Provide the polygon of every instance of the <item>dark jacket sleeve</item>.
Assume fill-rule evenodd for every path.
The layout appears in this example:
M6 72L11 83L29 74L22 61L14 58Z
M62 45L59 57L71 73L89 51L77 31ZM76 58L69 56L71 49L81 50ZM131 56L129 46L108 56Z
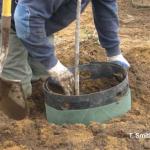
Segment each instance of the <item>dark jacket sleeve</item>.
M0 0L0 16L1 18L2 8L2 0Z
M62 5L57 11L50 19L46 21L46 26L48 26L49 30L47 33L47 35L51 35L51 34L56 32L62 29L67 26L73 21L75 20L76 16L76 7L77 5L76 0L71 0L71 1L66 4L67 5ZM17 4L17 0L12 0L12 12L11 27L15 32L14 16L14 12ZM88 4L90 0L82 0L82 12ZM1 12L2 4L2 0L0 0L0 10Z
M69 2L65 5L62 5L58 10L50 19L46 21L46 26L50 29L47 31L47 35L51 35L51 34L56 32L64 28L70 24L71 22L75 20L76 16L76 12L77 2L76 0L73 0ZM88 4L90 0L82 0L82 12L85 9Z
M17 0L12 0L12 16L11 23L11 27L15 32L15 28L14 17L14 12L17 4Z

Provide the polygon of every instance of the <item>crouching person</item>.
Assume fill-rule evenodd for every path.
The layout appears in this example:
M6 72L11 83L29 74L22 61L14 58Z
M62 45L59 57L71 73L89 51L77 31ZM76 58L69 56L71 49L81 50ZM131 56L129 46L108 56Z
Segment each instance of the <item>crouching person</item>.
M53 40L53 34L58 31L69 25L76 17L76 13L77 1L75 0L43 0L20 0L15 8L15 1L13 6L14 19L12 18L12 31L10 39L10 50L1 78L1 96L2 107L11 101L15 104L17 103L18 108L23 107L25 111L25 105L24 100L32 94L31 81L36 77L36 79L40 78L43 74L51 77L54 81L58 83L62 86L64 90L66 95L71 95L73 92L74 77L72 73L57 59L55 52ZM92 0L93 8L93 13L96 27L101 44L106 50L108 61L119 64L127 70L130 66L126 59L123 56L119 47L120 41L118 35L119 24L118 23L117 7L116 0ZM86 7L90 0L82 0L82 11ZM13 109L14 114L20 113L11 104L9 110ZM8 83L4 80L9 80L11 84L7 85ZM6 96L8 100L6 102L5 98Z

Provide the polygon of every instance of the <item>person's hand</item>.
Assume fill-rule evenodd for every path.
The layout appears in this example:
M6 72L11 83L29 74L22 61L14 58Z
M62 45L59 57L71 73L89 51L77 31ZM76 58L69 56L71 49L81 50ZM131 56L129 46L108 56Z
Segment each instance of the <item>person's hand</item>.
M120 65L122 67L127 70L128 69L130 68L130 64L128 62L121 53L120 55L112 56L113 57L108 57L108 61L113 63L116 64Z
M48 71L49 74L52 79L53 80L58 83L59 83L59 84L63 89L65 93L65 95L72 95L74 92L74 76L72 72L67 68L59 61L58 61L56 65L52 68L49 70Z

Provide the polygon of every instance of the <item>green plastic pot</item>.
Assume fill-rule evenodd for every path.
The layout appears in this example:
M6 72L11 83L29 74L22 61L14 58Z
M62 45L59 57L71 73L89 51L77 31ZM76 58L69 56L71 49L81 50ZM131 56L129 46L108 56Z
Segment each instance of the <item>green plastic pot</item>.
M93 79L95 79L103 77L108 77L108 78L115 74L121 74L122 79L118 85L106 90L88 94L77 96L71 95L73 96L65 96L65 95L52 92L50 88L49 90L48 84L52 84L52 80L48 78L43 87L44 88L46 113L47 119L49 123L62 124L74 124L79 123L88 124L91 122L98 122L102 123L123 115L131 109L131 93L128 82L128 75L126 71L124 69L117 65L109 63L104 62L102 63L97 62L95 63L88 64L82 65L80 67L80 71L84 70L85 71L90 71L92 80ZM65 108L66 103L69 107Z

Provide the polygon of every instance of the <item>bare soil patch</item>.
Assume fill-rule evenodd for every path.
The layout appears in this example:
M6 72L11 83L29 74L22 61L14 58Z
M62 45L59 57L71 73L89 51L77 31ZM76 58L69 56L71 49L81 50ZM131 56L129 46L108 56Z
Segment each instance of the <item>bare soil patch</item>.
M149 9L141 9L133 8L130 0L118 0L121 26L120 34L121 38L121 48L123 51L125 56L129 61L131 65L131 68L129 72L130 85L132 92L132 110L124 116L105 123L106 124L92 123L88 126L80 124L72 125L63 125L61 126L48 123L45 118L44 111L43 94L41 89L42 81L33 85L33 95L30 101L32 105L30 115L29 117L21 121L15 121L8 118L0 111L0 150L73 150L122 150L139 150L150 149L150 139L146 139L130 138L129 133L150 133L150 58L150 23L149 19L150 13ZM82 20L81 60L81 64L93 61L106 61L104 50L100 48L96 35L94 31L94 27L91 15L90 5L83 15ZM74 64L74 23L71 26L58 33L56 37L57 55L64 64L71 66Z

